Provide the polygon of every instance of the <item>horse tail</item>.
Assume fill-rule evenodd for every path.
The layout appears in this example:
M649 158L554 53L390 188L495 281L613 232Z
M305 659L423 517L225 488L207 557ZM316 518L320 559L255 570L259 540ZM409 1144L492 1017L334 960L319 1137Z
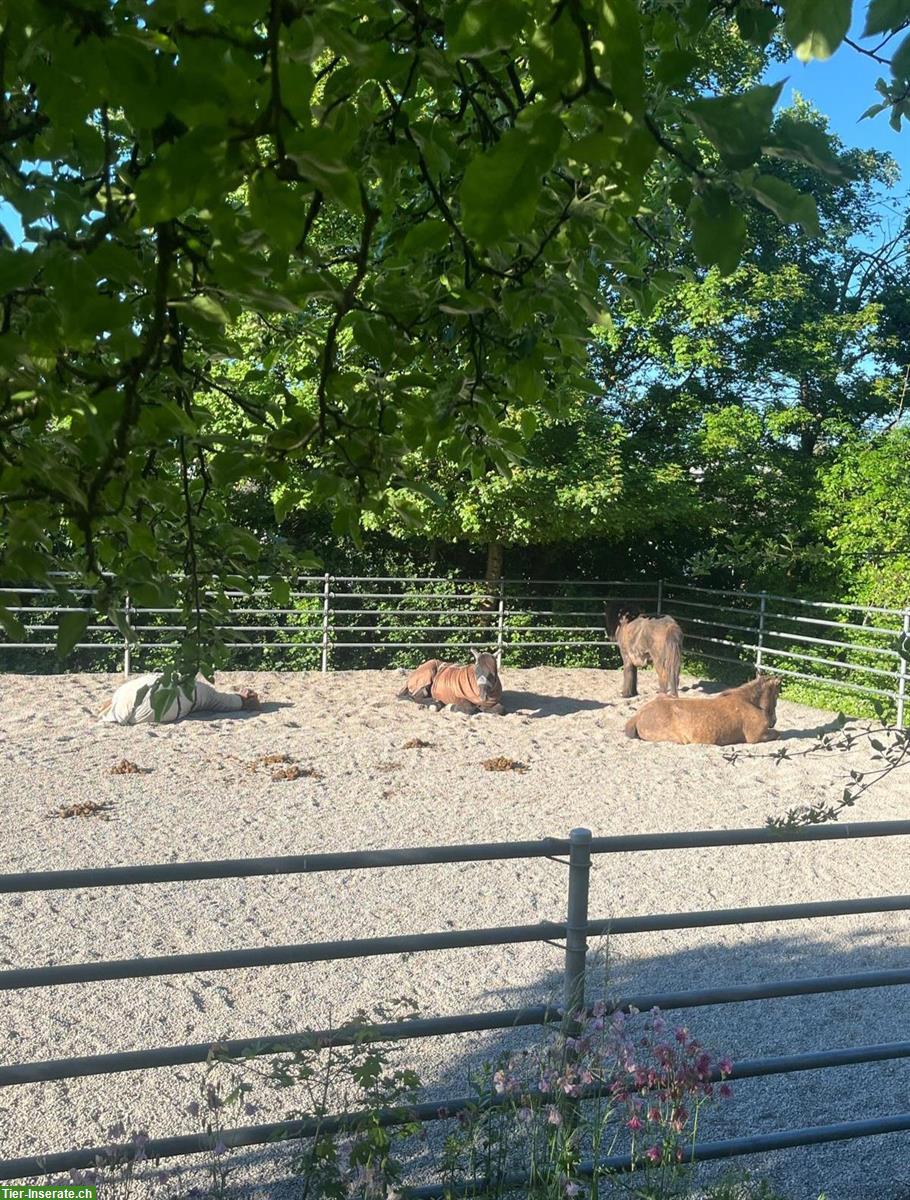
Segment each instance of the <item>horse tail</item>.
M668 694L677 697L681 665L681 653L683 637L682 630L677 625L669 631L665 647L664 668Z
M97 715L100 718L106 715L110 710L112 706L112 701L109 699L103 706L99 711Z
M639 735L637 727L637 714L626 723L624 731L627 738L634 739L638 739Z

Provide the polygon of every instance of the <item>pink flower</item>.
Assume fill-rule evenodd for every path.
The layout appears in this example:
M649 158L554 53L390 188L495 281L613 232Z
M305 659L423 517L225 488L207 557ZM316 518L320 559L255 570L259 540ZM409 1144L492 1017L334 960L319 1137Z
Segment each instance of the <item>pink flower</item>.
M562 1119L558 1109L553 1105L549 1105L547 1108L547 1123L556 1126L561 1125Z
M636 1114L626 1122L627 1128L633 1131L637 1131L643 1128L643 1124L640 1118Z
M721 1075L728 1076L733 1073L733 1061L728 1057L721 1059L718 1065Z
M652 1122L658 1122L661 1118L660 1110L656 1106L649 1108L647 1114L648 1120Z
M687 1041L689 1035L686 1027L680 1027L675 1030L675 1037L677 1042L684 1045Z
M677 1107L672 1114L672 1127L676 1133L681 1133L684 1129L689 1115L688 1110L683 1107Z
M580 1195L584 1189L579 1183L573 1181L566 1184L565 1190L565 1194L570 1197L574 1197Z
M662 1154L661 1149L657 1146L650 1146L644 1155L653 1163L659 1163L662 1158Z
M733 1094L733 1091L729 1084L724 1083L720 1086L719 1091L720 1096L725 1099L731 1098Z

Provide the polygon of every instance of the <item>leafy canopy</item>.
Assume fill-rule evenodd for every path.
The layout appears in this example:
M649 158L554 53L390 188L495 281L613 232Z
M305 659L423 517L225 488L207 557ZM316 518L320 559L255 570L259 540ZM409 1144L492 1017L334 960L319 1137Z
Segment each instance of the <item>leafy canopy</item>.
M339 513L340 528L354 531L364 512L381 512L412 485L407 465L417 451L482 476L491 466L506 475L522 453L521 409L586 386L588 332L619 298L647 308L668 283L667 265L680 238L690 237L698 264L733 271L743 248L746 210L755 204L811 233L816 216L810 199L755 166L761 154L828 167L815 131L796 122L781 137L772 130L773 88L712 94L712 59L721 33L763 50L784 36L806 57L826 57L845 34L850 3L789 0L782 6L697 0L457 0L267 0L72 0L22 0L8 9L0 36L3 193L24 221L26 245L0 247L3 337L0 349L0 480L4 576L43 580L54 567L79 567L102 611L127 587L138 601L179 600L188 632L177 665L184 673L213 662L224 589L276 568L257 539L226 520L225 488L246 475L286 483L294 466ZM902 42L883 98L901 119L910 68ZM869 20L883 34L904 27L906 5L875 1ZM292 378L283 370L292 349L300 366Z

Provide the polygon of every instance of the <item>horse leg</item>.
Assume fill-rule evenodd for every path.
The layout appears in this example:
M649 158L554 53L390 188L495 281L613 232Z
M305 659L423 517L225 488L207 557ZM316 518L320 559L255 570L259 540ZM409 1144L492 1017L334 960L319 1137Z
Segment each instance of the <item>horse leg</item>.
M631 698L637 696L637 667L631 663L623 661L623 685L621 693L621 698Z
M494 705L495 706L482 708L478 710L481 714L492 714L501 716L505 714L505 709L502 703L498 703Z
M431 690L429 685L420 689L415 693L410 692L407 686L399 692L396 697L397 700L407 700L421 704L427 703L430 697Z
M449 705L449 711L460 713L471 717L480 711L476 706L467 701L462 700Z

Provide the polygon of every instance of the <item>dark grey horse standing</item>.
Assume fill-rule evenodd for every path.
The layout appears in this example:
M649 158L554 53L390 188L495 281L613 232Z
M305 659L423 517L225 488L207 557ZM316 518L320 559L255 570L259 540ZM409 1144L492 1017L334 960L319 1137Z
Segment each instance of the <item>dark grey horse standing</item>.
M639 610L608 602L605 608L605 626L607 637L618 645L623 665L623 680L622 697L629 698L637 695L637 670L653 661L658 677L660 692L676 697L678 690L683 634L677 622L671 616L640 614Z

